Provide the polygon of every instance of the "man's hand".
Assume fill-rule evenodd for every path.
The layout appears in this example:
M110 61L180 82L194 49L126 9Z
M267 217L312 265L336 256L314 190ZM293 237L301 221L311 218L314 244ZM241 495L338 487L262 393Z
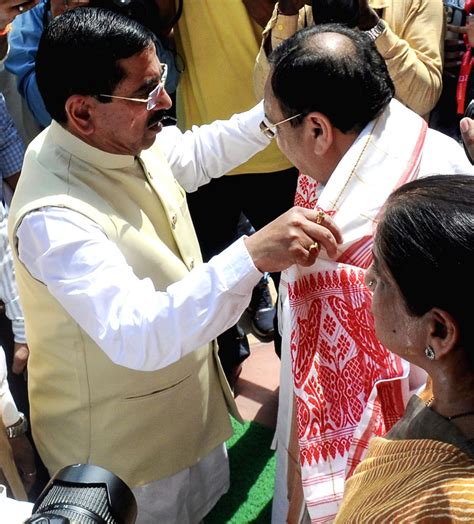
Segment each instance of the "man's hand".
M369 0L359 0L359 17L357 25L360 30L368 30L373 28L379 21L379 17L375 11L369 5Z
M329 257L334 258L337 254L337 245L343 241L340 231L331 219L325 214L322 219L317 211L298 207L294 207L251 236L245 239L246 245L256 267L263 272L279 272L294 264L309 266L314 263L321 249L325 249Z
M468 16L466 20L466 32L469 44L472 47L474 47L474 16Z
M29 492L36 480L36 469L33 449L25 433L9 440L12 450L14 460L23 483L26 492Z
M467 33L467 26L459 26L451 24L447 24L446 29L446 34L451 33L448 38L445 39L444 44L444 73L449 76L457 78L461 62L465 49L465 45L463 39L455 38L455 35L463 35Z
M29 349L27 343L20 343L14 342L14 348L12 368L13 373L17 374L21 374L25 370L27 363L29 355Z
M274 8L275 2L274 0L242 0L251 18L256 22L264 29L271 16Z
M278 8L280 13L289 16L297 14L302 7L306 4L310 4L310 2L303 0L280 0L278 3Z
M473 163L474 159L474 120L470 118L466 117L460 120L460 128L462 136L463 141L466 149L468 153L469 160Z

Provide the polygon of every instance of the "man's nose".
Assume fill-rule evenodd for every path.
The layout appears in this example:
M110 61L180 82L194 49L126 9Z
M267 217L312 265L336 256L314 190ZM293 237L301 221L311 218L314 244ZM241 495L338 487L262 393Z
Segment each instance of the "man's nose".
M155 106L153 109L157 110L161 110L168 109L172 107L172 101L166 89L163 89L158 98Z

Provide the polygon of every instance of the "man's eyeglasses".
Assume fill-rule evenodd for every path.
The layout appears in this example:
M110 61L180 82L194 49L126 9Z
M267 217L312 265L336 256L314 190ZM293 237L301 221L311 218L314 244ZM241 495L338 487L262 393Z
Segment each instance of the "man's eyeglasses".
M159 98L164 88L165 84L167 78L168 70L167 64L162 64L162 70L160 82L158 84L149 94L147 99L133 98L121 96L113 95L101 94L97 96L132 101L136 102L147 103L147 110L149 111L155 108L158 102L158 98Z
M267 121L263 120L259 126L261 131L267 138L272 139L276 136L277 132L277 126L278 126L284 123L292 120L303 115L303 113L299 113L276 123L272 124Z

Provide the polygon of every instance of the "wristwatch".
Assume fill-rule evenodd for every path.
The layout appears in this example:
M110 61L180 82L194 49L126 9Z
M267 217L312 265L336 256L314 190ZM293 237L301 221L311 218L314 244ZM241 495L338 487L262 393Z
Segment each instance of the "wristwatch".
M28 429L28 423L26 418L23 413L19 412L19 421L13 425L5 428L8 439L12 439L21 435L25 434Z
M362 31L367 35L368 35L371 40L374 41L381 35L384 30L386 26L384 20L380 18L376 25L370 29L368 30Z

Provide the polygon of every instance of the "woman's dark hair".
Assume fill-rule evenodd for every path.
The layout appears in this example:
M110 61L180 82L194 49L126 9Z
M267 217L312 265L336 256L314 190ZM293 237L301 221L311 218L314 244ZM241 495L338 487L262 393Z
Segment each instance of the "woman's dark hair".
M459 324L462 340L468 344L472 343L474 336L471 301L474 289L472 272L474 267L474 177L467 175L436 175L414 181L400 187L388 199L376 233L375 246L376 254L391 273L401 292L409 312L414 316L421 316L436 306L451 314Z
M36 58L36 75L38 86L46 107L52 118L59 122L66 122L65 104L70 95L76 94L87 95L110 94L123 77L124 73L117 63L118 60L129 58L153 44L153 34L140 24L123 15L105 9L80 7L68 11L52 20L42 34Z
M359 132L387 106L394 95L394 86L389 74L384 60L369 37L360 31L351 29L339 24L324 24L303 29L277 46L269 58L272 68L271 84L273 92L279 103L284 117L289 117L299 113L306 114L317 111L327 116L333 125L342 132ZM337 33L347 37L347 45L342 49L335 51L333 47L327 44L325 33ZM290 122L294 127L303 120L297 118Z

